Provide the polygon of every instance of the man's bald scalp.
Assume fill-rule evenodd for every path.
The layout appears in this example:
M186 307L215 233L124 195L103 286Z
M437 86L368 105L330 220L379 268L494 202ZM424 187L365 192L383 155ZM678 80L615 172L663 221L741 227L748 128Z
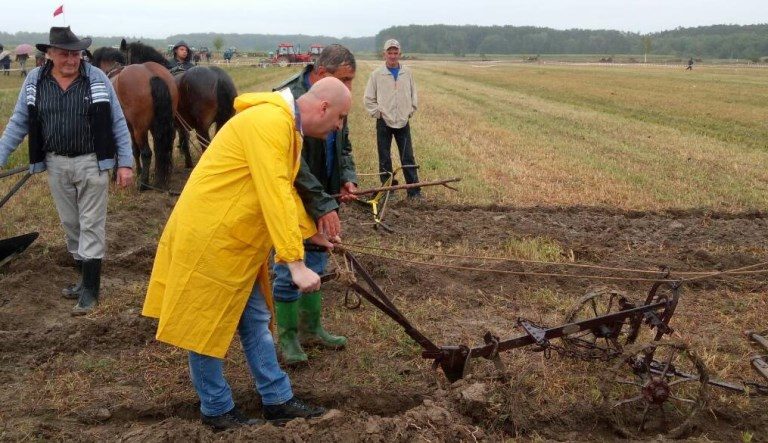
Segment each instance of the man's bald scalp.
M351 101L351 93L343 83L334 77L325 77L314 83L308 92L318 99L326 101L335 106L341 106L345 105Z

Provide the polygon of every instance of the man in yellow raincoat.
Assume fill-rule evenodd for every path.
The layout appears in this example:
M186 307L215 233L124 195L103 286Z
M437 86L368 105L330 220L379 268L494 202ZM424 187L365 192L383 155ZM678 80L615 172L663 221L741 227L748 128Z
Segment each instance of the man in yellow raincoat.
M303 238L310 238L313 243L332 247L328 240L321 236L306 213L292 183L299 169L302 135L324 138L329 132L340 129L351 105L350 93L340 80L329 78L316 83L309 92L295 101L289 92L243 94L235 100L236 115L218 132L191 175L171 215L160 240L143 310L144 315L160 319L156 339L188 350L191 379L200 399L203 422L219 430L259 422L245 417L235 407L230 388L223 375L223 360L237 329L246 358L262 400L265 419L279 423L298 417L309 418L323 414L324 408L310 406L293 396L289 379L278 365L274 343L269 327L272 303L267 264L270 251L274 246L276 261L286 263L294 282L302 292L317 291L320 286L320 277L303 264Z

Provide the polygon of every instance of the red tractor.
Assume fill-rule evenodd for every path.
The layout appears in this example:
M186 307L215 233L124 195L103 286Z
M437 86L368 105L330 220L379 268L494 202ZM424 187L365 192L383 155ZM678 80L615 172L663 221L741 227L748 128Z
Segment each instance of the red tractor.
M284 68L291 63L307 63L311 61L310 54L301 54L292 43L280 43L277 48L272 59L272 63Z
M305 54L300 53L300 50L294 44L285 42L279 44L274 54L271 59L271 63L281 67L285 67L292 63L314 63L318 58L324 47L323 45L315 44L311 45L308 52Z

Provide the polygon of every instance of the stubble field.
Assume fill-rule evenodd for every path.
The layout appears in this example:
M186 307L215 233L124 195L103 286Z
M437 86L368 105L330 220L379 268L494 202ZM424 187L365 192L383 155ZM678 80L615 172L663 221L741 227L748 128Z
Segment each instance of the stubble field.
M413 204L400 198L391 205L385 220L395 233L373 230L371 216L358 206L343 207L344 243L430 253L445 253L479 258L414 258L422 261L491 270L497 273L419 266L391 260L405 255L389 252L359 256L400 309L425 334L441 345L479 345L486 330L504 339L522 333L515 326L518 316L549 326L561 325L569 307L594 287L608 286L641 300L651 283L580 278L520 276L505 271L562 272L562 267L479 260L489 256L651 270L665 264L675 272L722 270L764 262L768 257L768 168L768 70L697 66L693 72L670 68L427 62L415 62L420 107L411 124L421 180L462 176L458 193L444 188L425 188L426 201ZM335 441L609 440L616 437L602 408L598 386L610 365L599 361L587 362L523 349L501 354L508 380L500 380L492 362L475 360L467 380L451 385L420 356L420 348L392 321L368 303L354 311L343 308L344 288L336 282L327 285L325 317L329 330L349 336L349 349L339 352L310 349L310 367L288 370L298 396L337 410L321 420L215 434L198 423L197 398L187 377L186 353L154 341L155 322L139 315L156 245L175 198L156 192L112 192L109 209L107 258L100 309L83 319L69 318L70 302L57 294L77 277L68 257L44 176L35 176L0 212L0 239L36 230L42 235L27 252L0 270L0 432L0 439L164 441L233 439ZM749 368L750 345L740 336L743 329L766 330L768 278L762 273L704 280L687 285L672 322L674 338L690 345L707 366L710 376L730 380L755 379ZM767 400L711 389L709 403L688 436L696 439L768 441ZM362 93L374 62L360 61L349 128L359 173L376 172L375 127L362 108ZM226 371L240 407L259 416L259 402L238 344L232 344ZM279 83L292 70L243 68L229 70L240 92L267 90ZM0 122L7 122L21 83L19 78L0 77ZM187 174L177 157L173 186L180 189ZM25 145L12 158L11 165L24 164ZM15 180L0 180L3 195ZM375 185L371 176L362 176L362 187Z

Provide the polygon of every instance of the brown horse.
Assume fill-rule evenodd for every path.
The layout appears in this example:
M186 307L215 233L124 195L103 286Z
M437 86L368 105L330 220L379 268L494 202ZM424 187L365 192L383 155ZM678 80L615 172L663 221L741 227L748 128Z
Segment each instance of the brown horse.
M208 67L196 66L176 76L179 93L179 103L177 115L177 123L180 139L180 148L185 157L185 165L190 169L193 165L189 149L189 130L194 129L203 151L210 141L210 128L215 122L217 132L234 113L233 105L237 92L233 81L225 71L217 67ZM159 63L167 63L162 55L153 48L138 42L126 43L124 39L121 43L121 50L126 55L128 64L152 61Z
M149 145L148 134L150 132L154 141L155 163L155 185L166 189L172 165L172 149L174 130L174 114L178 104L178 90L173 78L165 67L153 62L136 65L123 66L125 59L121 52L111 48L100 48L93 53L93 64L107 73L110 77L125 115L131 135L135 160L140 172L139 188L143 190L148 188L152 151Z
M189 152L189 129L194 129L198 140L203 150L210 144L210 127L215 123L217 132L234 114L234 100L237 94L234 84L226 72L219 67L211 67L195 66L177 78L180 98L178 112L182 125L179 129L180 141L180 148L184 154L187 168L192 166L191 156Z

